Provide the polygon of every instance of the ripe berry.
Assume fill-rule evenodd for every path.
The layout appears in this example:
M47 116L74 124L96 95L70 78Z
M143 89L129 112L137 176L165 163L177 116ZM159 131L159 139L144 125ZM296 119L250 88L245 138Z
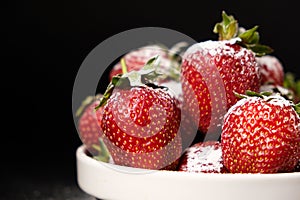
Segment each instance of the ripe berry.
M265 173L288 172L293 170L297 163L300 157L300 119L292 103L280 96L276 95L267 96L261 95L256 96L246 97L230 108L228 112L225 116L221 138L222 149L224 161L224 164L229 171L233 173Z

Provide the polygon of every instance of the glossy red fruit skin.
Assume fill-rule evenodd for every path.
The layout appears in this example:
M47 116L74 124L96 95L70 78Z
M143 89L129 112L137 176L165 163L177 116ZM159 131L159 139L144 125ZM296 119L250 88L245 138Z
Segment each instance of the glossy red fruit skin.
M220 142L216 141L207 141L203 142L200 142L195 144L187 149L186 150L182 157L181 157L179 166L178 171L190 172L199 173L227 173L227 169L224 167L223 163L221 146Z
M180 119L181 115L177 100L163 88L142 87L133 87L126 89L115 88L111 96L103 108L103 115L101 127L106 139L104 141L113 159L115 164L139 168L152 169L161 169L173 163L176 159L180 157L182 151L181 142L181 137L179 131Z
M269 55L264 55L266 56L258 57L256 59L258 64L260 68L261 76L261 85L267 84L271 84L276 85L283 86L284 78L284 69L282 65L282 64L277 57Z
M99 100L96 100L86 107L79 119L78 124L78 129L80 138L83 143L86 147L89 152L94 156L98 154L98 152L94 147L93 149L93 145L95 145L99 146L99 140L103 135L103 134L99 125L99 122L101 122L102 116L102 109L95 110L95 107L99 105Z
M231 173L267 173L288 172L293 171L300 157L300 121L299 117L290 103L282 97L277 97L271 96L266 98L254 97L249 97L241 100L236 104L230 108L224 119L223 130L221 136L222 149L224 164Z
M260 85L260 72L253 52L234 43L234 39L229 41L208 41L196 44L190 47L186 52L183 57L181 72L181 77L182 87L185 104L187 104L187 112L191 114L200 131L206 133L210 127L221 127L222 117L230 107L236 103L238 99L233 92L244 94L246 90L259 91ZM209 132L214 132L217 130L212 130Z

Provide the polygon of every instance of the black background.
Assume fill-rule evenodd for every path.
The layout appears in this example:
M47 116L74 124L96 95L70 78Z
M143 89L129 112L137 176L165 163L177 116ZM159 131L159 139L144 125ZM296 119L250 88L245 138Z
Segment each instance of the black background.
M24 193L23 198L27 195L26 188L20 189L24 183L40 185L51 183L76 185L76 173L75 150L82 144L77 134L72 115L72 89L76 74L83 60L94 47L109 37L120 32L133 28L149 26L170 28L181 32L199 41L218 38L212 31L214 23L221 21L221 11L225 10L228 14L233 14L239 21L240 25L250 28L258 24L261 37L261 43L270 45L275 51L274 53L282 62L286 70L299 74L299 53L298 49L300 45L299 16L298 6L288 1L234 1L230 5L230 1L175 1L169 2L157 1L96 1L52 1L48 0L40 1L11 1L2 6L1 17L1 31L2 35L1 50L1 103L2 118L1 145L1 166L2 180L8 188L3 190L5 195L16 192Z

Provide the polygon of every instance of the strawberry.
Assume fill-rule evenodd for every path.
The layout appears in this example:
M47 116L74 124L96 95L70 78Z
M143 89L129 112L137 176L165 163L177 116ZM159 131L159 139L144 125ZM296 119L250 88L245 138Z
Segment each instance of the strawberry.
M243 93L248 90L258 91L260 86L260 75L259 68L256 61L256 55L260 55L271 52L271 48L258 44L258 39L257 26L238 35L238 28L236 20L232 16L228 16L223 11L223 22L216 25L214 31L220 34L220 41L206 41L195 44L188 48L183 57L181 68L181 78L184 101L187 106L187 112L190 113L201 132L206 133L211 132L216 133L221 127L222 117L230 107L236 103L238 100L233 91Z
M146 63L148 60L158 55L162 58L163 58L164 64L167 62L167 50L161 46L155 45L148 45L150 46L146 46L139 48L141 49L134 50L128 53L123 57L126 65L127 67L127 71L129 72L134 70L137 71L141 69ZM112 69L109 76L110 80L115 76L119 74L123 74L121 61L120 63L119 61ZM164 65L161 66L165 67Z
M277 57L269 55L264 55L266 56L257 57L256 59L258 64L260 68L261 76L261 85L268 84L272 83L270 84L276 85L283 86L284 78L284 71L282 63L281 63Z
M178 78L180 73L179 71L180 59L179 55L182 48L183 48L188 44L181 42L176 44L170 49L162 45L150 45L144 46L140 48L129 52L129 53L125 54L123 58L126 65L127 71L129 72L133 70L137 71L141 69L147 62L149 60L154 57L159 56L160 60L160 73L167 74L173 78ZM114 65L109 75L110 81L114 75L115 76L119 74L123 74L122 65L123 63L119 62L115 65Z
M90 96L85 99L82 103L81 107L77 110L76 116L80 116L79 120L78 121L78 130L80 138L83 143L86 147L89 152L93 155L97 155L98 153L97 146L99 146L99 139L103 134L100 130L99 128L98 121L101 117L101 110L97 110L95 113L95 107L99 104L99 100L97 99L102 95L98 95L98 98Z
M137 71L141 69L147 62L149 60L154 57L159 56L159 68L155 70L160 74L161 74L158 78L155 83L159 85L166 86L175 93L177 99L182 103L182 93L180 79L180 68L181 58L180 54L187 45L188 43L182 42L177 43L169 49L165 46L161 44L144 46L136 50L134 50L124 55L120 62L115 65L110 72L109 77L111 81L113 76L124 73L129 72L133 70Z
M112 157L115 164L139 168L154 169L162 169L175 162L180 157L182 149L181 144L181 137L179 131L181 113L178 105L178 101L170 91L165 87L160 87L149 82L151 79L146 77L152 77L155 72L153 68L156 57L147 63L141 71L132 71L123 75L114 76L98 107L103 109L103 115L100 125L104 134L106 139L104 141Z
M182 107L181 108L181 120L180 131L182 138L182 146L183 150L184 150L189 147L195 143L199 142L197 141L202 141L203 137L200 138L196 136L205 136L202 134L197 134L198 131L197 130L198 128L191 117L190 117L189 113L185 112L188 110L186 108ZM185 106L185 104L182 104L182 106Z
M200 142L195 144L187 149L181 158L178 171L192 172L199 173L226 173L227 171L223 164L221 145L221 143L217 141L207 141L203 142Z
M221 136L222 152L225 167L232 173L267 173L288 172L293 171L300 157L300 119L298 114L300 105L295 105L279 95L260 94L256 94L252 92L247 92L251 96L242 95L238 95L245 98L240 100L233 106L229 110L225 117Z

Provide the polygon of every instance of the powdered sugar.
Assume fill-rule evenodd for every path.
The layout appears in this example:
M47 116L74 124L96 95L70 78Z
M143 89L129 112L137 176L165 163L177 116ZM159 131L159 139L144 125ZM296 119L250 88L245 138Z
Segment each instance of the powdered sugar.
M221 148L214 150L213 151L213 147L209 146L205 146L207 147L202 147L201 152L198 153L196 152L200 150L196 147L191 147L190 152L194 152L196 155L198 159L194 159L194 157L191 159L189 156L188 159L190 164L196 166L199 161L200 159L201 161L202 167L205 166L209 167L210 164L214 164L214 165L218 164L220 169L222 166L222 164L220 164L221 158L222 153ZM209 171L209 170L210 169L206 170ZM211 170L213 170L212 168Z
M256 59L260 67L262 78L262 83L272 83L280 85L282 85L284 77L284 72L283 67L281 63L276 57L268 55L264 55L266 56L258 57Z
M181 167L182 171L195 172L202 172L217 173L221 172L223 167L222 156L222 152L220 144L221 143L208 141L207 143L199 143L189 148L186 153L186 160Z
M292 105L290 101L287 100L283 97L279 95L272 95L264 98L266 99L264 100L268 101L269 104L282 107L282 108L285 107L290 106Z
M231 47L227 45L230 44L234 44L238 41L240 41L240 38L234 38L230 40L218 41L214 41L210 40L202 42L195 44L188 48L184 55L184 57L187 55L192 54L198 51L206 51L212 56L214 56L221 53L222 49L223 49L229 54L233 54L235 53L234 49L230 48Z

